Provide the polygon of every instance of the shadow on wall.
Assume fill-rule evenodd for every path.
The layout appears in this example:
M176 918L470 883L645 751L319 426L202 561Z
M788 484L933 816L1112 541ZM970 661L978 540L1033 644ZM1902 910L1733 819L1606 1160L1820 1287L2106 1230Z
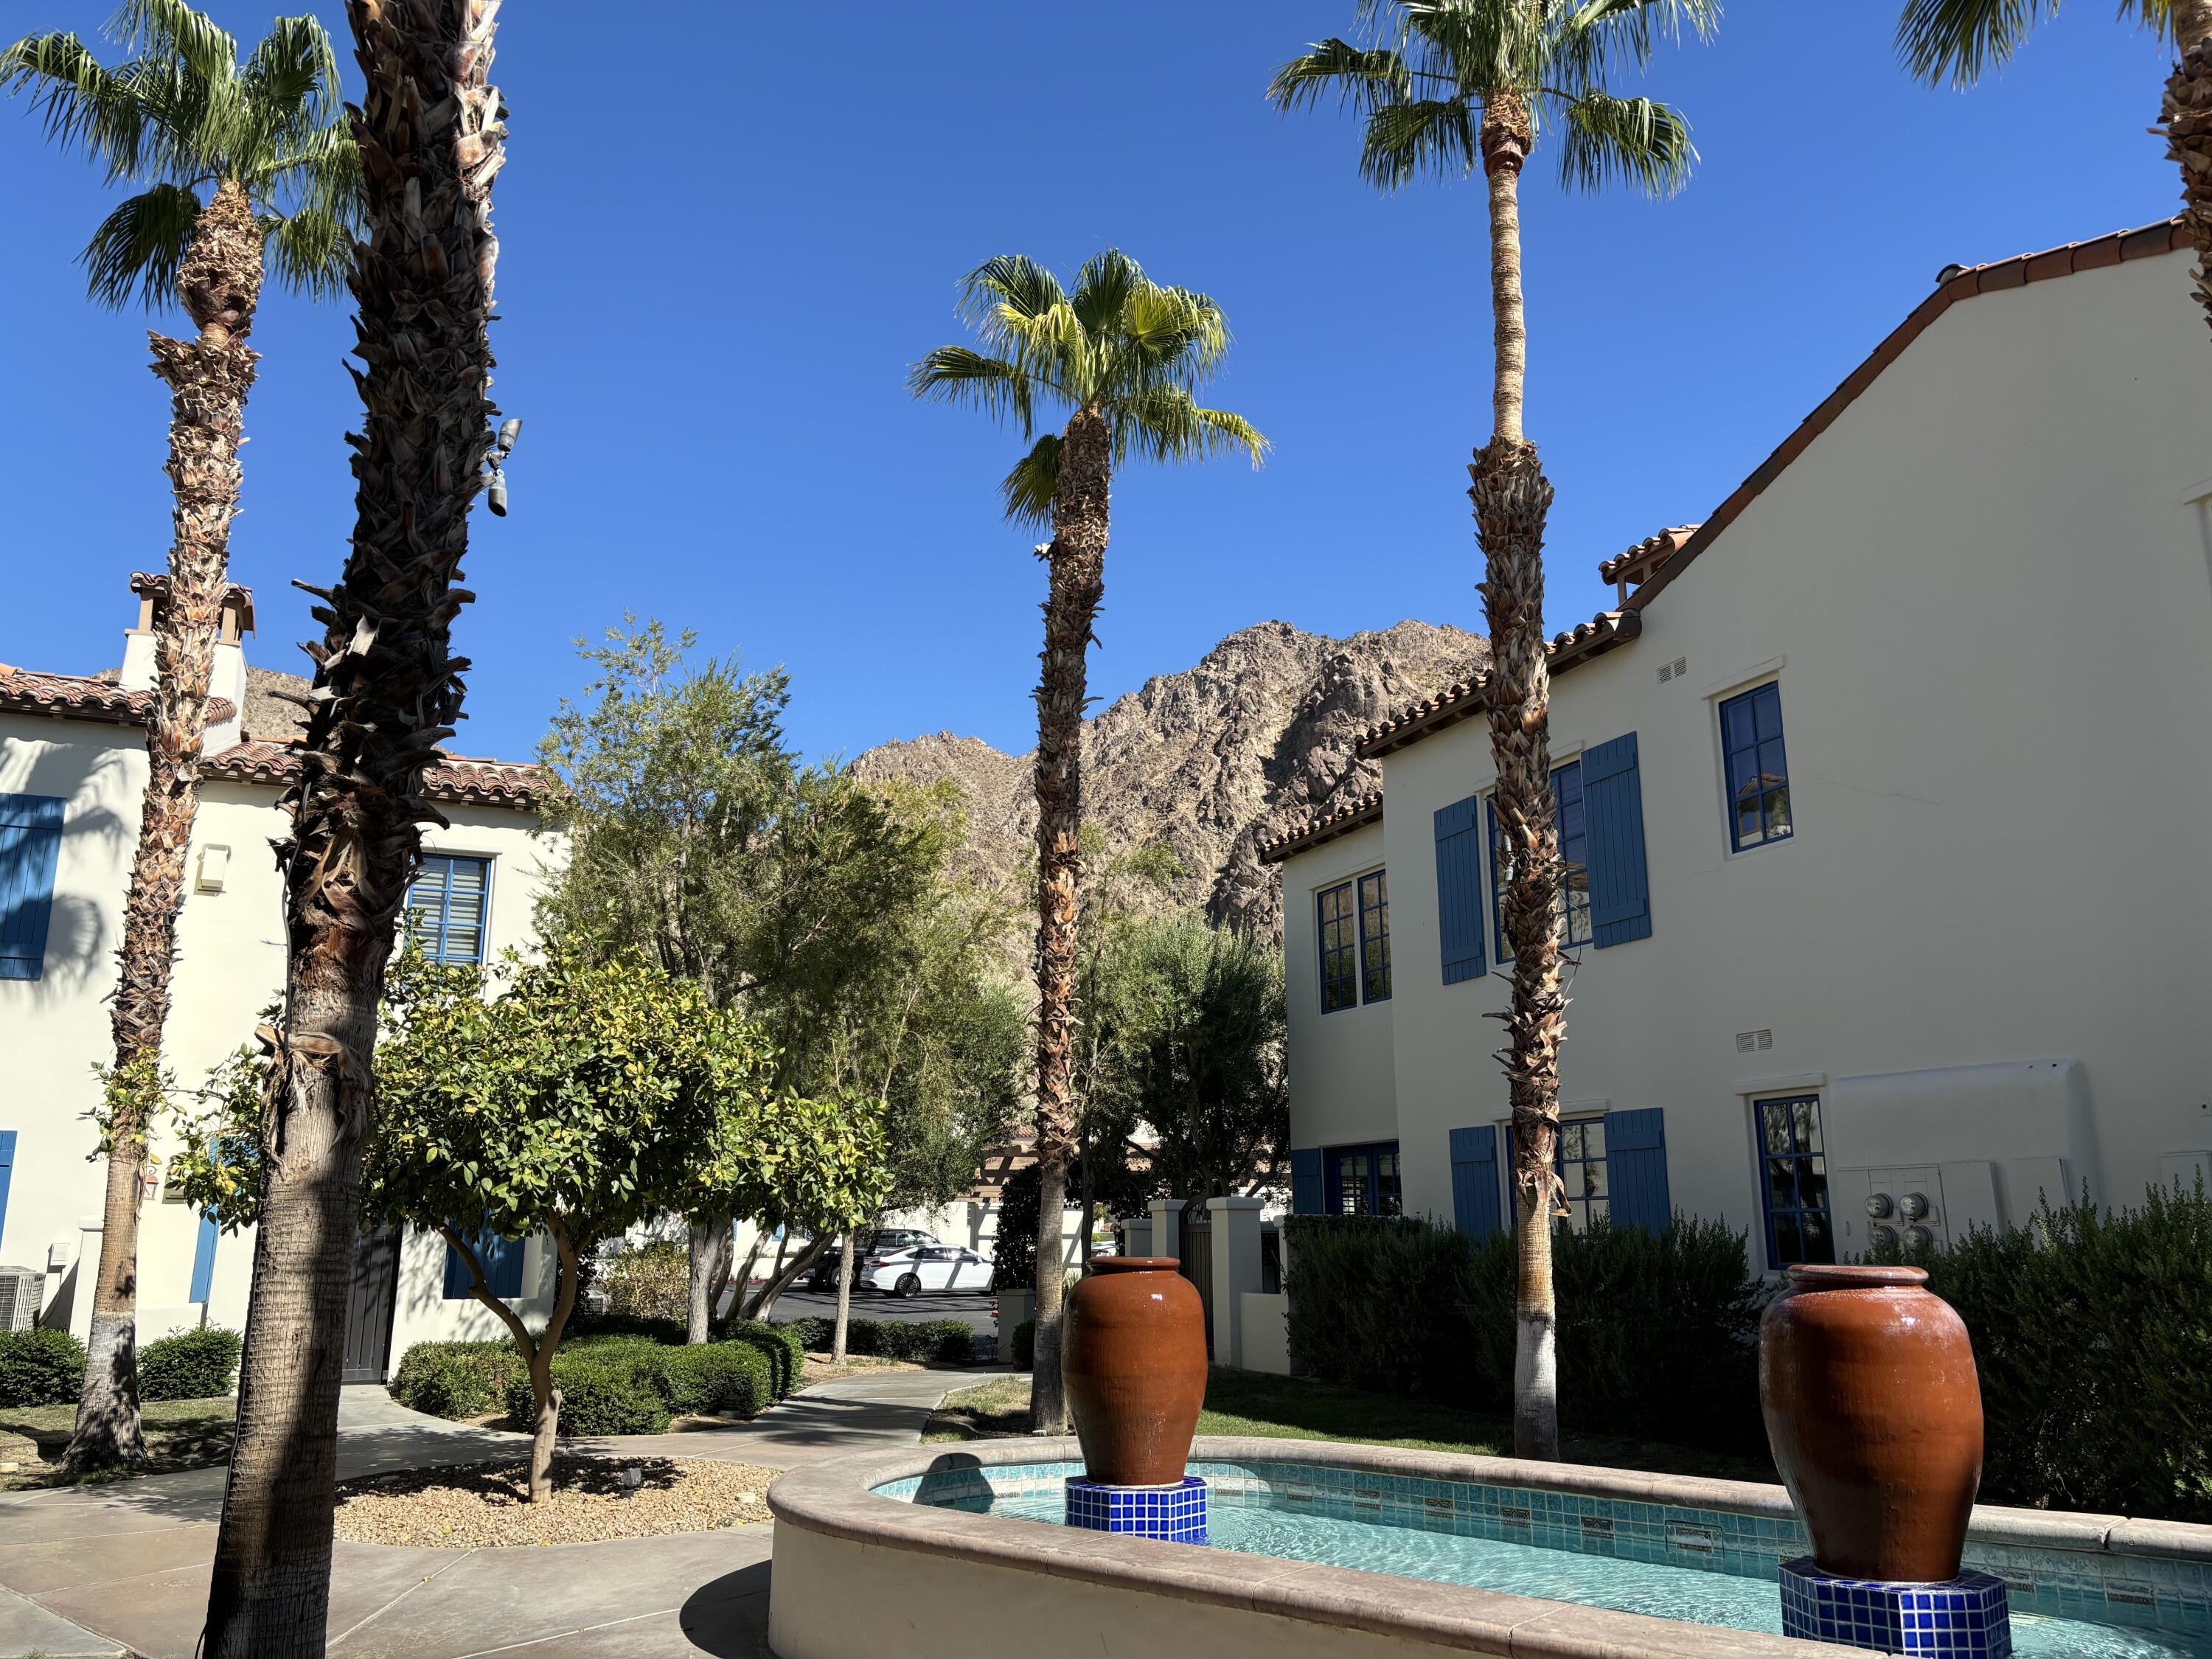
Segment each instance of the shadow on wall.
M13 781L15 792L65 799L62 868L65 871L113 871L116 877L112 894L57 890L51 896L45 957L40 978L25 982L33 1005L53 1005L73 1000L106 971L119 939L109 939L106 915L121 915L137 828L113 803L131 786L119 751L107 751L81 777L73 776L75 752L64 747L37 755L24 776Z

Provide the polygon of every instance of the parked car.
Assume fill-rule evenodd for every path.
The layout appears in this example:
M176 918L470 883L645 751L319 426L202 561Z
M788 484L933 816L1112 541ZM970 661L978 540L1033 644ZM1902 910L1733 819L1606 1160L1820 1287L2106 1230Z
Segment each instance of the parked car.
M916 1229L880 1229L863 1231L856 1237L854 1287L866 1285L860 1267L869 1256L921 1246L938 1246L940 1242L926 1231ZM835 1291L841 1261L839 1250L826 1250L810 1270L805 1283L810 1290Z
M966 1291L986 1295L991 1291L994 1265L990 1259L961 1247L933 1243L884 1252L872 1252L856 1270L855 1285L908 1298L926 1291Z

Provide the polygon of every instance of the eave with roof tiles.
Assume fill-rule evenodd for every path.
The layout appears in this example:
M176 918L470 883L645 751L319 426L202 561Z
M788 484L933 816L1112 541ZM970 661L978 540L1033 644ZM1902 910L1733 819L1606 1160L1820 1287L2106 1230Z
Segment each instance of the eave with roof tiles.
M125 726L147 726L152 719L154 693L147 690L125 691L111 682L88 677L47 674L0 665L0 712ZM207 719L211 726L234 719L237 710L227 698L210 697Z
M544 798L547 783L542 769L535 764L441 755L425 769L422 784L424 796L436 801L533 810ZM289 786L300 774L300 757L289 744L252 739L222 751L202 764L204 779L276 787Z
M1384 798L1379 789L1312 819L1283 836L1261 845L1257 854L1261 863L1279 863L1293 854L1308 850L1382 820Z

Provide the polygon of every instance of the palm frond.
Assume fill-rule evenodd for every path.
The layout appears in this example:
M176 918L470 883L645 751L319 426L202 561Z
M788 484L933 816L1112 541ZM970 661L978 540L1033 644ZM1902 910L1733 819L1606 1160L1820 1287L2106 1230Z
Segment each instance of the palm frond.
M356 227L349 219L322 207L311 207L283 216L264 215L258 217L272 272L288 289L319 300L343 296L354 262Z
M1094 254L1079 267L1070 301L1073 313L1089 338L1101 340L1120 326L1131 295L1152 286L1138 262L1117 248L1109 248Z
M1340 104L1364 114L1379 106L1411 96L1413 76L1400 53L1384 47L1361 48L1335 37L1313 44L1308 52L1278 67L1271 79L1266 94L1271 104L1283 113L1317 106L1333 92Z
M1040 525L1049 522L1052 499L1059 479L1063 440L1060 434L1050 433L1039 436L1032 448L1020 459L1000 484L1006 520L1020 524Z
M98 227L79 260L88 274L89 293L97 301L116 309L124 309L135 300L156 311L174 301L177 273L193 233L202 205L191 191L165 181L124 201Z
M50 137L67 147L79 148L106 167L109 180L138 178L148 126L146 109L127 81L110 73L74 33L54 33L21 39L0 51L0 87L12 94L27 91Z
M173 58L185 65L196 77L211 84L236 78L238 72L238 44L208 15L178 0L125 0L112 31L126 49L152 58Z
M1683 117L1671 106L1643 98L1621 99L1595 90L1573 100L1559 97L1559 173L1565 186L1594 191L1613 181L1627 183L1655 199L1672 195L1682 188L1698 157Z
M1270 445L1242 415L1200 406L1185 389L1160 386L1127 401L1120 410L1113 428L1116 462L1133 454L1152 461L1180 462L1202 459L1241 450L1249 454L1255 468L1261 465Z
M1701 41L1711 40L1721 19L1720 0L1583 0L1559 26L1545 78L1583 88L1600 88L1607 74L1637 74L1648 68L1660 43L1678 43L1686 31Z
M1415 100L1380 108L1369 116L1359 162L1360 176L1384 189L1397 189L1425 169L1444 177L1466 176L1479 164L1479 113L1470 99Z
M944 346L933 350L908 371L908 389L916 398L975 408L996 418L1013 420L1028 437L1033 429L1035 386L1030 370L1012 360L982 355L964 346Z
M963 279L958 311L964 319L979 324L1002 306L1028 319L1041 316L1065 304L1066 295L1057 276L1050 270L1022 255L1001 255L988 260Z
M309 16L278 17L238 75L266 125L270 140L279 142L323 129L343 118L338 64L331 39L318 18Z
M1972 86L1986 70L2006 65L2037 25L2058 11L2058 0L1909 0L1899 21L1896 39L1898 53L1914 76L1933 86L1946 82L1962 89ZM2161 0L2122 0L2121 15L2139 9L2147 25L2169 32L2171 8Z

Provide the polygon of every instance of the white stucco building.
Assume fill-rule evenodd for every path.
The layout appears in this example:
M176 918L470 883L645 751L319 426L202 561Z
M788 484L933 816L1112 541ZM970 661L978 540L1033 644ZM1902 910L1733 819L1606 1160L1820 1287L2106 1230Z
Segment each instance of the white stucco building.
M1754 1269L1865 1250L1878 1226L1955 1237L1968 1222L2019 1224L2045 1193L2140 1204L2147 1184L2212 1173L2212 1038L2196 939L2212 930L2212 892L2191 849L2212 841L2212 353L2179 228L2167 224L1942 276L1934 294L1702 525L1662 533L1601 568L1620 606L1553 641L1553 750L1577 939L1562 1073L1565 1185L1576 1212L1644 1223L1686 1210L1747 1230ZM1382 792L1274 845L1284 881L1297 1208L1427 1212L1483 1233L1508 1216L1498 1010L1504 1003L1486 798L1494 781L1480 683L1455 688L1369 732L1360 751L1382 763Z
M138 612L118 673L86 678L0 666L0 1264L40 1272L43 1322L88 1329L105 1176L86 1115L100 1097L93 1066L112 1058L109 1004L146 775L143 726L155 672L151 629L166 579L133 576ZM296 712L270 692L304 683L246 667L244 645L253 627L251 592L234 586L228 596L199 811L193 832L164 1059L187 1088L244 1042L282 990L284 971L282 878L269 849L285 828L276 802L295 765L286 750ZM429 769L426 788L452 825L425 828L425 858L410 895L410 923L428 950L453 960L489 960L529 940L536 891L555 848L535 837L536 767L452 757ZM447 1278L444 1241L414 1231L364 1238L348 1336L348 1379L380 1378L411 1341L504 1334L496 1319ZM156 1168L142 1214L138 1332L141 1343L202 1322L242 1328L251 1284L252 1235L220 1237L192 1207L163 1193ZM550 1309L552 1254L535 1241L506 1249L494 1277L525 1309Z

